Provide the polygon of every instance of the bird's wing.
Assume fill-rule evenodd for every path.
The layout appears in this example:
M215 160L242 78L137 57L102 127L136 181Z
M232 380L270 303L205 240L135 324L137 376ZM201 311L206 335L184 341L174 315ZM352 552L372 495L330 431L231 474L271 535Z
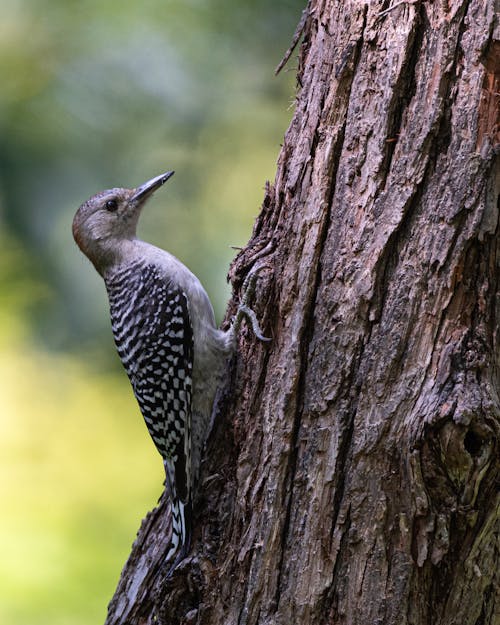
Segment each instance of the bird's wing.
M186 295L181 289L169 283L155 265L147 265L138 268L125 280L114 280L117 287L113 291L112 284L108 285L113 333L118 352L131 382L133 389L149 431L162 457L174 466L175 488L180 499L186 502L190 488L190 469L189 465L193 355L193 335Z

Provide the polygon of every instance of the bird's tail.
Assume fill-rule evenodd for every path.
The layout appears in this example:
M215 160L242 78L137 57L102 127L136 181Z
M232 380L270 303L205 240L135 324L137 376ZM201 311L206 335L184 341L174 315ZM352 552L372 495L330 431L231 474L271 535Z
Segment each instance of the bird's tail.
M170 497L171 519L171 536L170 543L166 557L166 562L170 565L170 573L187 554L190 546L192 522L192 506L190 488L182 499L176 489L175 472L175 463L169 460L165 460L166 480Z

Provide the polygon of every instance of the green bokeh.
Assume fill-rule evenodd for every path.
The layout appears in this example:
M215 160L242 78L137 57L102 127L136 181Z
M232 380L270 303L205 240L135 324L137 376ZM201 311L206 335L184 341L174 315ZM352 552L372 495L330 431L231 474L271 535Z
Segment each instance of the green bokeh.
M230 293L225 278L234 247L246 245L263 196L264 182L274 177L275 163L294 99L293 71L274 78L273 71L288 45L304 4L303 0L143 0L3 0L0 24L0 141L0 375L2 399L0 417L0 625L80 625L101 622L141 519L162 493L162 463L149 438L129 386L114 351L102 281L71 240L71 220L78 205L98 190L115 186L133 186L169 168L177 174L144 211L139 235L177 255L203 280L220 320Z

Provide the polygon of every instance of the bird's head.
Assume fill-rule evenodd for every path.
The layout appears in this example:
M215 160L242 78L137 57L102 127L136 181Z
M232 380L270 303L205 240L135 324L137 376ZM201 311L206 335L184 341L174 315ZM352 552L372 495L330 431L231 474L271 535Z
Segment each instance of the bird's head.
M137 224L141 210L147 199L173 175L174 171L169 171L154 178L134 189L116 188L103 191L93 196L79 207L73 221L72 227L74 239L81 250L91 261L99 272L103 273L105 268L117 260L121 251L121 242L135 238Z

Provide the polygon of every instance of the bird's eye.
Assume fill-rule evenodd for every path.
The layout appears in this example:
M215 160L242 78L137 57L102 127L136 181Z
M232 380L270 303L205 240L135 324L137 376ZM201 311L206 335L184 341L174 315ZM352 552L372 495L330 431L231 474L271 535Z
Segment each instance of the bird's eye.
M107 200L105 206L108 211L112 212L116 211L118 207L118 202L115 200L117 199L109 199L111 200Z

